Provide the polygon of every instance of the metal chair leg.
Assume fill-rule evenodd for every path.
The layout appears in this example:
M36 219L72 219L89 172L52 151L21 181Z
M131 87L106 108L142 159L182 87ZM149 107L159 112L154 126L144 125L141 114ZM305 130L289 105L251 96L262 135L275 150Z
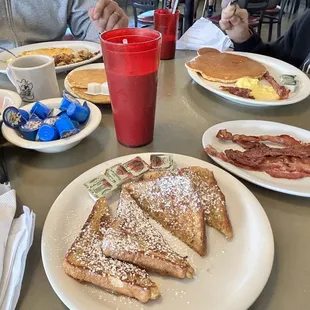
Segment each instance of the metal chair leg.
M277 27L277 37L278 39L281 35L281 23L279 20Z
M273 21L271 18L269 25L268 40L268 42L270 42L272 38L273 26Z

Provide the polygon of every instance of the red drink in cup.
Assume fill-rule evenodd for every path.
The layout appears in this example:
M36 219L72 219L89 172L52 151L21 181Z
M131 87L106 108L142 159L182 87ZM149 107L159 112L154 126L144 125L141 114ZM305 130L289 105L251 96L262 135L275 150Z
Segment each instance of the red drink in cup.
M175 57L176 43L178 31L179 15L179 10L173 15L169 9L159 9L155 10L154 17L155 18L154 29L162 33L162 46L160 59L164 60L172 59Z
M101 43L108 83L115 126L117 138L120 143L126 146L133 147L143 146L153 141L157 87L157 76L159 61L161 42L161 34L155 30L136 28L126 28L106 32L101 34Z

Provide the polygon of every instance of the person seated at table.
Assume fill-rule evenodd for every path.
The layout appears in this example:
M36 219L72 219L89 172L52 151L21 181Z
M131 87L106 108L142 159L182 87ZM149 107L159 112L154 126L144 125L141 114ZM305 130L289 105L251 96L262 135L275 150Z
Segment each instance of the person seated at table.
M99 33L107 30L128 27L128 18L124 12L115 1L109 0L51 0L53 1L43 0L4 0L0 2L0 47L9 48L38 42L62 40L66 32L68 27L75 38L80 40L95 41L99 41Z
M300 17L294 21L294 22L286 33L274 42L270 44L265 44L258 35L249 28L248 21L248 11L238 8L235 10L232 5L228 4L221 14L220 26L227 34L233 42L235 51L251 52L266 55L279 59L298 67L306 73L310 73L310 41L309 37L310 25L310 10L308 10Z

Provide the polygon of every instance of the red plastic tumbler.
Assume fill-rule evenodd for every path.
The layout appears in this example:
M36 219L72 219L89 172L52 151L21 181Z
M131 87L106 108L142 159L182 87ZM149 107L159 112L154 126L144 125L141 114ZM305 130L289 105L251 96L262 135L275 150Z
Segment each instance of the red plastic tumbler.
M161 43L161 34L155 30L136 28L125 28L109 31L101 34L101 43L108 83L115 126L117 138L120 143L129 147L137 147L145 145L153 141L157 87L157 75L159 62Z
M175 57L176 43L178 31L179 15L179 10L173 15L169 9L159 9L155 11L154 16L155 20L154 25L154 29L158 31L162 34L162 45L161 54L160 58L163 60L174 59Z

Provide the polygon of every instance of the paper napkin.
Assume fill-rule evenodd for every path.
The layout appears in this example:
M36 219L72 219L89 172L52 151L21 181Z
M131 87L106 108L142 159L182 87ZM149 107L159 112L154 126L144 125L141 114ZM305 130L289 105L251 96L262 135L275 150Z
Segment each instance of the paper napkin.
M33 241L35 219L35 215L28 207L24 206L23 209L24 213L19 218L13 219L16 209L16 192L8 187L4 187L4 185L0 185L0 214L0 268L1 272L0 291L0 310L14 310L16 306L20 293L27 255Z
M203 47L208 47L217 49L222 52L228 49L232 44L230 38L226 35L215 25L209 20L202 17L193 24L176 43L176 49L181 50L197 50Z

